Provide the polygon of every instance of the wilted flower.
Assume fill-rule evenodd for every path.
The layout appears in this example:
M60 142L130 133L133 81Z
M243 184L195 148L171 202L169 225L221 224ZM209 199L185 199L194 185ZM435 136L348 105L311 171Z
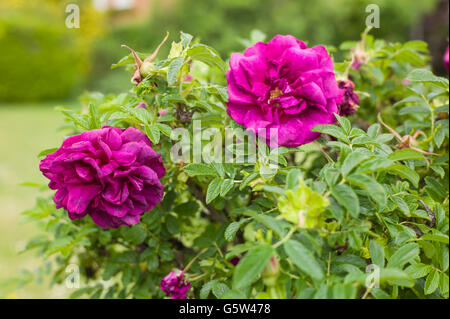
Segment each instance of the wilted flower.
M358 96L354 91L355 86L351 80L338 80L338 85L342 92L342 98L341 102L338 107L340 116L349 116L354 114L359 107L360 100Z
M298 188L291 190L286 190L284 196L280 197L278 201L278 208L283 218L297 225L302 228L313 228L318 226L321 220L321 214L325 208L329 205L329 201L318 193L314 191L305 184L302 179L300 179Z
M160 284L161 288L166 294L166 296L171 296L172 299L186 299L186 294L190 287L190 281L184 281L183 278L184 272L177 269L175 269L167 275L162 279Z
M270 145L271 147L280 146L294 147L311 142L318 138L320 134L315 132L311 132L311 128L319 124L329 124L335 121L334 113L338 113L338 104L341 98L333 69L333 62L324 46L316 46L312 48L307 48L306 44L292 36L277 35L268 43L259 42L245 50L244 54L238 53L232 53L230 60L230 69L227 73L229 100L227 104L227 112L235 121L257 134L259 129L266 128L266 134L263 138L270 139L270 129L277 129L278 135L278 145Z
M57 190L53 198L57 208L65 207L71 219L80 219L89 214L94 222L102 228L116 228L122 225L130 225L137 224L140 220L140 216L151 209L162 200L164 187L158 179L166 173L160 155L153 150L151 142L145 134L133 127L122 129L106 126L101 129L92 130L67 138L56 152L47 155L40 163L40 169L45 176L50 179L49 188Z

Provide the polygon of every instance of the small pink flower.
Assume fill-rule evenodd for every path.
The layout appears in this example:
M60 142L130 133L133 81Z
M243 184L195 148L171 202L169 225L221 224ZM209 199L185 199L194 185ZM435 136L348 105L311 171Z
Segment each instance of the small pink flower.
M185 75L183 80L186 82L189 82L193 80L194 78L191 76L193 75L187 74Z
M165 109L160 109L159 112L159 114L158 114L160 117L166 114L167 112L167 110Z
M183 278L184 272L177 269L175 269L167 275L162 279L160 284L161 288L166 294L166 296L171 296L172 299L186 299L186 294L190 287L190 281L184 281Z
M146 108L146 104L143 102L139 104L134 108Z

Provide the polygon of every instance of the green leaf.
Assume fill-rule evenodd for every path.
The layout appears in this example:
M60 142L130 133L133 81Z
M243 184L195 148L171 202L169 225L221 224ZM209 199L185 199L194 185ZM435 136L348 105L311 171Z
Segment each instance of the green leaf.
M225 64L217 51L210 47L203 44L194 44L191 48L187 50L187 55L191 57L192 59L200 61L205 63L208 65L217 67L223 72L225 72Z
M449 290L449 279L448 275L442 272L443 273L440 273L439 285L440 291L442 295L448 294Z
M424 69L416 69L411 72L410 72L406 78L408 80L412 82L429 82L441 87L446 88L450 87L449 86L449 80L442 77L438 77L434 75L431 71Z
M213 286L217 283L217 279L215 279L205 283L202 287L200 291L200 299L204 299L208 298L209 295L211 290L212 290Z
M123 235L125 239L126 240L133 244L138 244L142 243L145 239L147 235L147 233L145 229L141 225L137 224L124 230Z
M234 185L234 181L231 179L224 179L221 183L220 192L220 196L224 197L233 187Z
M388 268L403 268L403 267L406 263L410 262L419 255L420 249L419 250L419 245L416 243L409 243L399 248L391 257L387 265Z
M145 132L153 144L158 144L160 139L160 133L159 129L157 125L145 125Z
M354 217L358 217L360 208L359 204L359 200L352 188L344 184L340 184L335 186L331 190L332 195L337 201L341 205L346 208L349 213Z
M157 123L155 124L157 127L165 136L170 137L171 135L172 130L171 127L165 124L161 123Z
M405 269L405 272L409 274L412 278L416 279L421 278L425 276L432 270L432 266L419 263L415 264L413 264L409 266Z
M250 285L257 280L259 276L274 253L272 246L266 244L262 244L257 246L250 249L247 253L240 261L236 267L234 271L232 280L234 289L241 289Z
M349 182L358 186L366 190L371 198L376 202L380 209L382 209L386 206L387 202L386 194L385 190L382 185L381 185L373 178L367 175L355 173L350 175L346 178Z
M190 175L194 176L201 175L206 175L217 176L217 173L215 169L210 166L206 164L200 163L193 163L186 165L183 169L183 171Z
M248 218L246 218L239 221L233 222L229 224L225 231L224 236L226 240L230 242L234 240L235 237L237 232L242 225L248 221Z
M297 241L293 240L288 240L283 246L286 253L291 259L294 264L301 270L316 280L321 280L324 276L323 270L316 260L313 254L301 243Z
M394 284L401 286L412 286L414 285L414 281L406 272L396 268L385 268L380 270L380 282L382 283L387 281L391 281L393 285Z
M403 178L407 179L416 187L418 187L420 177L417 172L416 172L408 167L405 166L400 164L394 164L389 167L387 171L390 174L394 175L398 175Z
M397 161L408 160L425 160L425 159L424 155L419 152L412 149L406 148L395 151L387 157L391 160Z
M351 152L345 159L343 163L341 168L341 172L344 177L348 175L352 169L369 157L365 154L360 152Z
M209 185L208 185L206 197L206 204L208 204L214 200L220 193L221 187L221 179L217 177L218 178L213 179Z
M438 288L439 284L439 272L435 269L433 269L427 277L425 282L424 291L425 295L431 294Z
M184 63L184 57L178 57L174 59L173 59L171 63L169 64L167 74L167 81L169 85L173 85L177 82L179 72L182 67Z
M410 210L407 204L401 197L397 196L391 196L391 200L395 203L399 210L403 212L406 216L410 216L411 214Z
M302 174L300 170L298 169L291 169L288 173L287 177L286 178L286 189L294 189L298 187L299 185L299 179Z
M213 294L217 297L215 298L220 298L231 290L229 288L225 283L217 282L213 285L212 290Z
M447 235L441 234L426 234L421 237L421 240L428 240L432 241L441 242L448 245L449 243L449 238Z
M384 266L384 248L381 244L374 240L370 240L369 247L369 251L371 258L373 264L377 265L381 268L385 267Z
M49 148L51 149L46 149L40 152L37 157L40 158L45 156L51 153L57 152L58 148Z
M340 125L344 130L347 135L350 133L351 128L351 124L349 120L347 118L339 116L336 112L335 114L334 114Z
M317 125L310 130L313 132L318 132L323 134L327 134L335 137L348 143L350 142L349 138L346 136L345 132L342 128L335 125Z

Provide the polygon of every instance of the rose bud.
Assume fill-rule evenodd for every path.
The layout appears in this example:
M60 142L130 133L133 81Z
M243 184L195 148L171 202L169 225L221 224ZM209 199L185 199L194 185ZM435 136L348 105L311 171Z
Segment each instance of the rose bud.
M131 51L135 61L134 72L131 81L132 83L139 84L142 80L144 78L152 74L153 69L153 65L152 61L155 59L158 52L161 47L166 41L169 35L168 31L166 36L153 53L143 61L139 57L134 50L127 46L121 45Z

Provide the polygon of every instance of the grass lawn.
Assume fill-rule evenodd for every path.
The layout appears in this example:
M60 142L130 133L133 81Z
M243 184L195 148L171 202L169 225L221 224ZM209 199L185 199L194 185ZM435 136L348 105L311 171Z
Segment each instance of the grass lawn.
M54 103L47 103L43 104L28 104L14 105L0 104L0 281L16 276L20 269L25 268L31 271L42 262L35 256L36 252L28 252L20 255L16 253L23 248L29 238L39 232L32 224L19 225L21 217L20 212L33 206L35 198L39 192L34 188L19 185L26 181L46 183L46 179L41 175L38 168L39 160L36 156L41 150L59 146L61 142L65 132L57 132L58 127L63 123L63 116L53 110ZM56 298L68 295L63 289L58 287L50 290L47 284L40 285L32 284L12 293L10 287L0 286L0 299L5 296L23 298ZM74 105L72 101L69 105Z

